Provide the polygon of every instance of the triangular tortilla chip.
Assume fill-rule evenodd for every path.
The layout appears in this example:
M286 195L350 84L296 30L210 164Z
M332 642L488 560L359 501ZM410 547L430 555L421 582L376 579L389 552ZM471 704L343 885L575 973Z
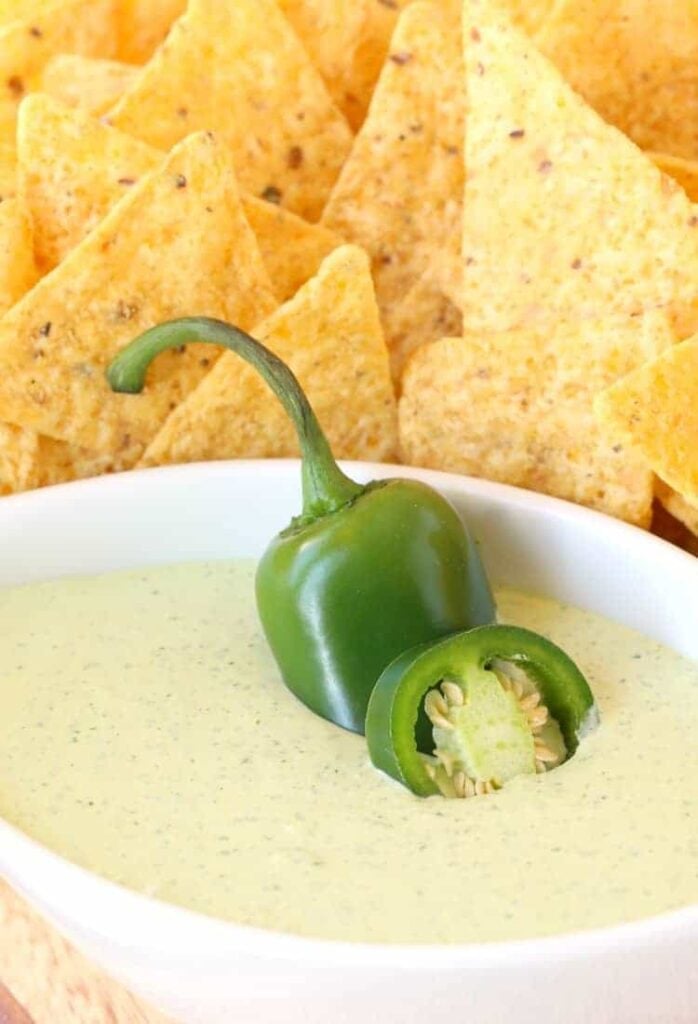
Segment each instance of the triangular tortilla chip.
M50 60L42 74L42 89L53 97L65 103L97 116L111 108L129 87L133 87L141 68L117 61L87 57L76 54L60 54Z
M0 493L14 493L112 472L119 467L111 455L100 455L79 447L41 435L32 430L0 422Z
M31 223L23 202L17 197L0 202L0 316L13 306L38 280L39 275L34 258Z
M683 192L625 137L608 125L578 97L523 33L518 30L487 0L465 0L468 107L464 233L464 278L463 311L466 327L477 330L500 330L536 324L556 324L562 319L599 318L614 312L635 313L654 307L665 307L678 317L689 314L698 279L698 216Z
M344 113L353 129L358 129L363 121L375 83L379 75L399 11L410 0L335 0L329 5L326 0L279 0L279 5L304 44L313 62L322 75L336 104Z
M0 142L0 201L8 198L16 194L17 190L17 155L16 148L14 141L7 144Z
M38 278L38 271L34 260L32 235L30 222L21 200L14 198L0 202L0 315L4 314L22 295L32 287ZM13 490L13 480L5 462L8 446L8 435L15 430L21 433L21 428L12 428L0 422L0 494Z
M318 273L295 296L255 330L255 335L289 364L305 390L337 456L346 458L386 460L394 456L396 445L396 408L367 256L356 246L343 246L326 258ZM218 458L295 456L299 453L295 433L286 412L256 372L233 353L225 353L199 387L173 412L145 454L144 465Z
M648 154L656 165L679 184L694 203L698 202L698 160L693 161L663 153L653 152Z
M413 351L423 345L444 337L461 336L463 328L461 311L444 293L428 272L424 277L415 282L383 317L384 330L390 329L393 346L391 356L391 369L398 393L405 361Z
M0 28L15 21L26 22L38 18L52 8L60 4L62 0L0 0Z
M145 63L165 38L174 22L185 11L187 0L116 0L116 14L118 30L118 56L120 60L136 64Z
M56 266L99 222L118 200L131 192L141 177L159 166L164 159L164 154L133 138L108 127L81 111L66 106L42 93L34 93L21 103L17 130L19 190L30 212L34 225L36 259L44 273Z
M536 39L541 50L553 60L570 84L608 121L621 129L643 148L661 150L691 159L698 157L698 5L694 0L565 0L558 0Z
M165 157L161 152L78 111L65 106L37 92L26 99L20 107L18 133L20 191L32 215L37 258L44 273L53 268L92 230L115 203L132 189L143 175L158 166ZM335 234L318 225L313 225L271 203L249 196L243 196L243 208L255 234L276 295L281 302L288 298L316 271L324 257L342 241Z
M460 242L463 177L462 142L464 109L459 27L434 4L419 2L410 5L401 16L367 116L323 214L323 223L351 241L363 246L371 256L376 292L396 378L409 349L417 343L432 340L423 321L414 325L418 335L405 334L400 304L419 281L428 280L434 305L423 311L427 320L438 320L440 308L448 304L444 294L459 298Z
M282 302L292 297L302 285L314 275L327 255L342 244L342 239L334 232L318 224L312 224L287 210L244 193L242 197L243 208L254 233L276 296Z
M505 0L505 5L515 23L532 35L540 29L553 7L556 0Z
M239 180L253 194L278 200L282 205L312 220L318 217L351 143L351 131L294 33L273 0L237 0L233 5L213 0L190 0L186 15L180 19L135 84L116 106L109 120L117 127L163 150L194 129L208 129L222 133L231 144Z
M158 361L142 397L111 394L103 373L108 362L130 339L156 322L196 312L226 318L249 328L275 306L256 242L243 213L227 147L205 132L186 140L169 155L161 170L145 177L71 254L6 315L0 326L0 418L100 452L116 455L125 463L136 461L167 415L204 376L215 354L196 345Z
M609 438L631 445L655 472L687 501L698 505L698 335L662 353L659 357L629 374L598 397L596 404L597 414Z
M654 480L646 465L604 438L593 417L593 396L630 369L675 340L662 314L643 317L561 326L553 331L515 331L499 334L468 333L464 339L445 339L415 351L405 371L400 409L400 441L403 459L411 464L481 476L565 498L645 526L650 522Z
M50 3L34 4L36 10L29 21L14 20L0 28L0 140L10 144L13 140L17 106L27 92L40 87L42 70L52 55L61 52L73 52L91 56L112 56L114 47L114 25L113 0L55 0Z

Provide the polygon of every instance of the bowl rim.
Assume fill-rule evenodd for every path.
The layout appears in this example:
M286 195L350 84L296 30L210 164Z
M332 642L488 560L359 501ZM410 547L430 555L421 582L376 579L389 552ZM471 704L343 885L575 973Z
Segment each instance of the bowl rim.
M658 940L698 940L698 903L615 925L538 937L475 943L431 944L360 942L316 938L219 919L134 891L68 860L0 817L0 848L10 846L5 862L41 861L66 884L78 884L98 900L105 899L121 912L148 918L159 935L166 935L183 954L195 944L201 958L209 951L215 960L239 953L300 964L368 968L394 967L410 969L514 967L577 960L588 956L642 948ZM364 479L398 476L409 477L439 487L520 508L527 508L573 523L595 524L624 546L631 545L642 554L672 561L679 570L696 572L696 559L663 539L600 512L556 498L504 484L451 473L385 463L341 461L342 467ZM84 492L130 487L134 475L143 480L174 480L186 488L190 477L200 479L255 474L275 477L282 471L298 471L298 459L245 459L149 468L57 485L0 499L0 525L4 508L20 513L25 506L46 504L49 510L55 494L73 494L78 501ZM45 909L41 897L36 897L0 865L0 873L26 897ZM185 938L178 944L176 937L178 932Z

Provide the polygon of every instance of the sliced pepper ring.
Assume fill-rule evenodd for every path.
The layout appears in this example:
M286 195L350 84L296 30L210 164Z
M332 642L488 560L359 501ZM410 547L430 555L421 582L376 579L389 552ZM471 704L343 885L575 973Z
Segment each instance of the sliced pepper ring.
M491 670L498 661L521 666L538 691L550 714L559 727L568 757L575 753L581 738L598 725L598 711L588 682L570 657L552 642L530 630L508 625L487 625L452 635L439 641L415 647L399 656L383 671L371 695L366 716L366 734L371 760L375 766L420 796L434 795L441 791L434 778L428 761L418 749L415 731L419 714L427 694L445 681L461 687L467 705L470 683L489 673L494 681L498 676ZM490 728L497 708L485 700Z

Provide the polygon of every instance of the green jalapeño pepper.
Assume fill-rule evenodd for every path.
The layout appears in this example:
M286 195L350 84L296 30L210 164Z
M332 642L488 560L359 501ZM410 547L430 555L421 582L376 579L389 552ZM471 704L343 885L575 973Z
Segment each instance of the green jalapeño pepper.
M552 642L529 630L507 625L487 625L406 651L385 669L374 688L367 711L366 736L373 764L421 797L436 794L459 797L490 793L518 775L543 772L558 765L573 755L582 737L598 725L598 714L590 686L573 661ZM415 732L422 707L433 727L433 755L420 752Z
M361 485L348 478L336 464L328 443L303 391L289 368L260 343L237 328L220 321L198 317L169 321L144 333L119 354L108 369L108 381L116 392L141 392L149 363L160 351L194 341L214 343L234 351L256 368L286 409L297 431L302 461L303 511L271 544L258 565L256 581L257 605L263 628L287 687L316 713L348 729L363 733L369 696L381 672L399 654L417 644L494 620L495 606L479 554L454 508L433 489L417 481L394 479Z

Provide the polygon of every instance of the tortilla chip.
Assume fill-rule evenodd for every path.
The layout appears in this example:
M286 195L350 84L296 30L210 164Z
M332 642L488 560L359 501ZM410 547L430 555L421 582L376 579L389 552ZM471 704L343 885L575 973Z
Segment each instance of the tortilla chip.
M17 136L19 167L19 190L31 214L34 225L36 259L43 273L51 270L92 230L119 199L131 192L141 176L161 165L165 155L132 138L107 127L82 112L66 106L41 93L34 93L20 105Z
M648 154L656 165L679 184L693 202L698 202L698 161L692 161L664 153L650 152Z
M26 99L20 107L18 130L20 166L20 190L33 217L37 258L44 272L53 268L94 228L118 200L131 191L142 175L159 166L164 157L161 152L78 111L68 108L43 94L36 93ZM342 241L335 234L317 225L313 225L273 204L248 196L243 196L243 208L255 234L276 294L280 301L287 299L316 271L324 257Z
M485 0L466 0L466 48L468 107L464 233L464 288L462 305L466 329L495 331L537 325L557 325L562 319L599 319L611 313L633 314L655 307L666 307L676 319L691 316L698 278L698 216L684 193L626 138L604 122L572 91L548 61L537 52L531 41Z
M97 116L110 109L128 88L132 87L140 71L137 67L117 61L86 57L75 54L60 54L50 60L42 75L42 87L48 94L72 107L76 107L86 112Z
M118 56L120 60L136 64L145 63L166 37L175 20L183 14L186 8L186 0L116 0L116 14L118 29Z
M5 493L14 493L103 474L115 471L114 459L108 455L99 455L88 450L46 437L32 430L0 422L0 494Z
M645 464L605 439L594 418L592 397L608 384L675 340L661 313L647 316L560 326L555 332L526 330L490 335L470 332L463 338L441 340L414 353L406 369L399 409L401 449L404 461L416 465L470 474L527 488L581 503L646 527L651 517L654 478Z
M445 337L461 336L463 332L463 318L460 310L444 293L428 274L412 286L389 313L389 325L391 333L393 378L399 394L404 354L411 353L420 346Z
M42 15L49 9L56 6L56 0L0 0L0 27L16 21L28 21Z
M570 84L608 121L621 129L643 148L662 151L692 159L698 158L698 7L695 0L660 2L655 0L559 0L537 36L538 45L557 65Z
M698 503L692 504L687 501L675 491L658 479L656 487L656 496L666 510L698 539Z
M5 144L0 141L0 201L8 198L16 194L17 190L17 154L14 142Z
M698 335L664 352L657 358L636 370L598 396L595 407L599 419L609 438L632 446L651 468L686 501L698 505Z
M506 6L514 22L528 33L533 34L540 29L553 7L556 0L506 0Z
M0 321L0 419L103 453L117 455L126 466L136 461L169 412L203 378L214 356L209 347L191 346L157 361L143 396L120 396L110 392L103 374L107 363L131 338L156 323L195 311L250 327L275 306L255 239L242 211L226 145L204 132L186 140L168 156L160 171L145 177L68 257Z
M337 234L318 224L312 224L290 212L272 204L248 195L242 195L242 202L244 211L255 236L276 296L282 302L292 297L302 285L316 273L325 257L344 242Z
M351 133L341 113L335 108L325 85L273 0L236 0L236 4L223 4L215 0L191 0L186 15L174 25L171 34L109 117L114 126L164 150L195 128L219 131L231 144L240 183L252 193L277 202L311 220L318 217L351 144Z
M0 140L10 144L13 140L17 106L27 92L40 87L42 70L53 55L60 52L72 52L90 56L112 56L114 44L113 0L54 0L50 3L35 4L37 11L30 21L12 21L0 28L0 80L3 84L0 90Z
M30 222L21 200L12 198L0 203L0 315L4 314L27 291L32 287L38 277L38 272L34 261L31 228ZM13 489L13 480L5 463L5 457L9 452L8 435L14 431L22 434L21 428L12 428L0 422L0 494L9 493Z
M324 0L279 0L279 5L302 41L313 62L323 77L336 104L344 113L352 127L356 130L363 122L373 89L381 70L399 11L409 0L396 0L387 4L378 0L336 0L331 5Z
M289 364L305 390L337 457L363 459L390 459L396 450L396 408L367 257L358 247L344 246L331 253L318 272L295 296L255 330L254 334ZM232 353L225 353L199 387L174 411L147 450L142 464L157 464L205 459L252 457L283 457L299 455L295 432L285 411L255 370Z
M427 324L438 319L447 297L460 298L460 244L463 179L462 143L464 114L460 38L455 24L433 4L417 2L409 6L401 16L365 122L338 179L323 216L323 223L350 241L362 245L371 256L376 292L396 379L415 337L405 334L401 303L418 282L426 281L434 304L422 304L423 327L419 340L428 342Z
M18 301L36 282L39 276L34 257L31 225L26 209L19 198L15 197L0 202L0 316Z

